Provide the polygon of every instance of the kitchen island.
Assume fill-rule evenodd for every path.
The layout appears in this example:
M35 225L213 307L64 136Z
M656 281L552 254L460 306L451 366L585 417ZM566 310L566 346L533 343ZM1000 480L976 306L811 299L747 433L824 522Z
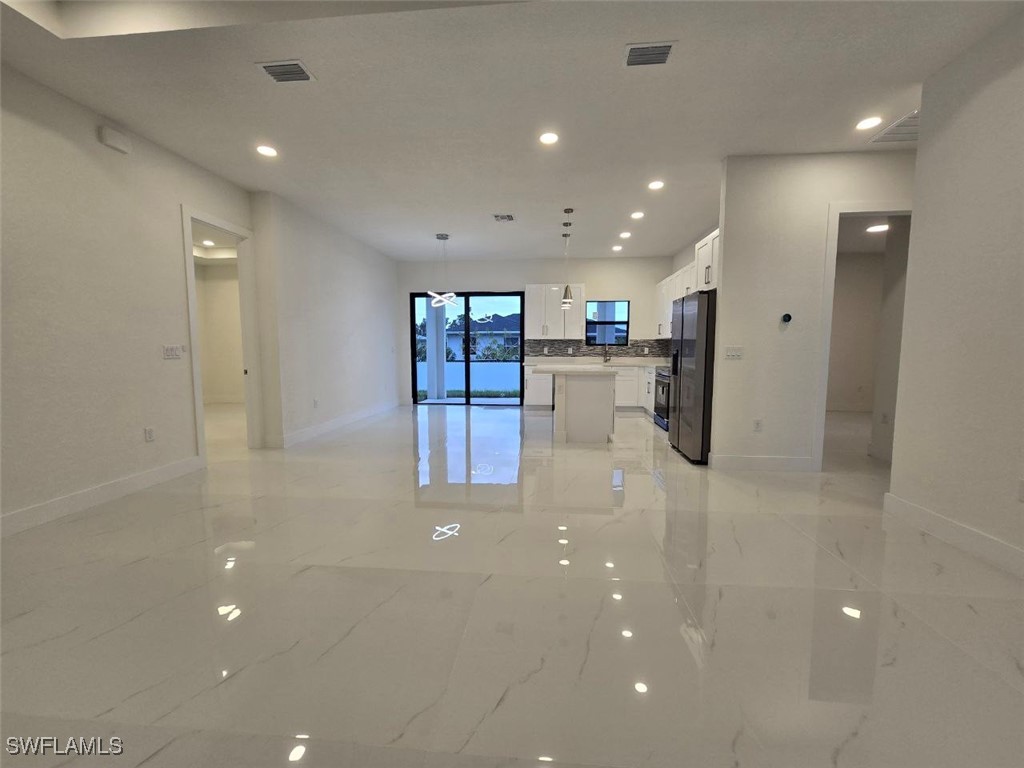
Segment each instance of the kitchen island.
M615 370L604 366L566 365L539 365L534 368L535 374L552 374L554 394L554 441L558 443L606 443L613 440L615 412Z

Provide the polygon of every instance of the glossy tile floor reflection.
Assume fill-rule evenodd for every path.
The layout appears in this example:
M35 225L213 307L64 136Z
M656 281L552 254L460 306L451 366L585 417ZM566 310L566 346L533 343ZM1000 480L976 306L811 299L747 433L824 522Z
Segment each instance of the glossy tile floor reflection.
M126 748L122 758L8 758L3 765L238 766L483 767L554 765L628 768L774 766L931 768L1021 766L1024 715L1024 595L1020 581L880 512L887 468L839 450L824 474L723 473L690 466L667 446L664 433L639 416L618 418L615 445L585 448L552 445L550 413L438 406L401 410L287 451L212 453L209 469L3 540L3 736L121 736Z

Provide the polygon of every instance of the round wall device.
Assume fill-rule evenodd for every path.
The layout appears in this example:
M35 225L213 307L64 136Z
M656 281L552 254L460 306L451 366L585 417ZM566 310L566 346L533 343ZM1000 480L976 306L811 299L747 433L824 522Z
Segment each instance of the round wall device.
M792 315L788 313L785 313L781 318L783 323L789 323L792 319Z

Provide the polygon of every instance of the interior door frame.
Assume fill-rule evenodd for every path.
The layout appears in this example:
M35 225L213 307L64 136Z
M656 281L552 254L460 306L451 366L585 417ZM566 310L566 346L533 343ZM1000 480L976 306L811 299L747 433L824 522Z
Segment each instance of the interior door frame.
M256 272L252 245L253 231L241 226L181 204L183 245L188 309L189 349L192 372L195 427L196 454L206 466L205 422L199 342L198 309L195 278L192 229L193 218L241 238L236 247L236 260L238 272L241 332L245 386L245 398L247 446L251 449L264 447L262 391L260 375L260 353L257 311Z
M912 201L908 199L879 199L881 200L830 201L828 212L822 305L820 324L822 336L820 340L821 352L819 359L817 399L811 444L812 454L810 471L822 472L824 443L833 312L840 217L844 214L861 214L874 213L891 216L902 215L912 215Z
M422 405L493 406L500 404L471 403L471 375L470 343L471 329L469 319L472 297L503 296L518 297L520 304L519 386L519 407L523 406L525 394L525 372L523 363L525 354L525 322L526 310L525 291L461 291L456 295L464 300L466 321L463 328L464 368L464 397L462 403L431 403L418 401L415 319L416 298L429 299L429 295L424 291L409 293L411 385L411 401L414 406Z

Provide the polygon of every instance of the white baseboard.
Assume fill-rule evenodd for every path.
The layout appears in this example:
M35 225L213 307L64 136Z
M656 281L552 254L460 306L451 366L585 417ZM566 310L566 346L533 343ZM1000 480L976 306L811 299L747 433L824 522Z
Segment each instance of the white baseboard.
M898 519L919 528L944 541L968 552L989 563L1024 579L1024 549L966 525L924 507L915 504L891 493L885 493L883 509Z
M284 437L282 442L284 449L293 446L374 416L380 415L397 407L397 402L385 405L373 407L342 416L337 418L288 433Z
M721 471L741 471L745 470L766 471L821 472L821 466L811 457L785 456L762 456L726 455L712 453L709 457L709 466L713 469Z
M0 519L2 536L8 536L51 521L130 494L204 468L205 464L201 457L196 456L111 481L61 497L5 513Z

